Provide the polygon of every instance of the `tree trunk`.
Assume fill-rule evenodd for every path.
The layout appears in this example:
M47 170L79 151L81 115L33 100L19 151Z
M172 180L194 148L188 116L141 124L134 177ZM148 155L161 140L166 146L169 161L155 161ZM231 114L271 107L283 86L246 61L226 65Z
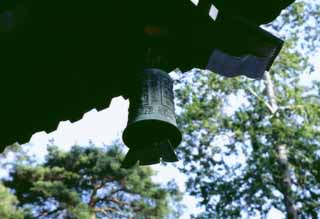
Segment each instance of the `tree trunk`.
M290 175L290 168L288 160L288 152L287 145L283 144L278 144L280 145L276 145L277 155L277 159L280 166L280 178L278 187L280 188L280 192L282 193L284 197L285 207L286 207L287 219L298 219L298 215L293 196L292 195L292 181ZM276 96L274 90L272 80L269 72L265 72L265 80L267 92L267 95L269 99L271 107L272 107L272 113L276 113L279 108L276 100Z
M279 186L281 191L284 196L285 205L287 214L287 219L298 219L298 216L297 211L295 207L294 200L292 196L292 184L290 174L290 169L287 154L287 146L284 144L280 145L277 145L276 149L277 147L278 162L280 166L281 175L280 176L280 186Z

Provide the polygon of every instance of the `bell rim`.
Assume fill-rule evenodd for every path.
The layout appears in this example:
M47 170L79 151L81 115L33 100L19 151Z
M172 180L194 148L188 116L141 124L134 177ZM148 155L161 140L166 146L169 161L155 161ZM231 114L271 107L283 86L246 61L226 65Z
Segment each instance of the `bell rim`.
M173 148L177 148L180 144L182 141L182 134L181 132L176 125L166 121L155 119L150 119L146 120L141 120L134 123L128 124L128 125L123 132L122 136L122 140L125 145L129 148L132 148L136 146L137 145L131 145L131 142L127 140L130 138L130 134L127 134L133 129L137 126L141 125L141 123L145 123L146 122L150 123L154 122L168 126L170 130L170 133L173 133L167 138L171 141L172 145ZM141 138L144 135L146 134L141 134Z

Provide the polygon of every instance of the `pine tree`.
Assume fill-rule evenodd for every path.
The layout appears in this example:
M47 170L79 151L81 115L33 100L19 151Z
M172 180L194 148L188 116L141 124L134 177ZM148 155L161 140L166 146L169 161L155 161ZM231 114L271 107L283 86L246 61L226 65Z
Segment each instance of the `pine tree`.
M181 195L174 182L164 186L152 182L151 178L154 173L149 167L135 167L131 169L124 169L120 168L123 156L118 146L114 146L107 150L90 145L90 147L85 147L75 146L68 152L61 151L55 146L50 146L44 163L40 164L27 162L20 158L10 172L10 178L4 181L5 185L14 191L22 209L29 209L33 217L38 219L69 218L90 219L105 218L120 219L125 218L144 219L178 218L179 214L178 210L173 210L171 206L175 205L180 206L179 202Z

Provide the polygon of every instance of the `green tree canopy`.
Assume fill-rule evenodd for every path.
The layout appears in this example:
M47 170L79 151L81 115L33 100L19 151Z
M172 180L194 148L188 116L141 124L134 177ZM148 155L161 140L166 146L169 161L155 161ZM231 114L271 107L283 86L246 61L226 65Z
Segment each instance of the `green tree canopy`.
M155 183L150 180L154 173L149 167L135 167L131 169L124 169L120 168L123 156L118 146L114 146L107 150L90 145L90 147L73 146L69 152L65 152L60 150L55 146L48 147L48 154L43 164L32 164L21 160L17 162L10 173L10 179L4 181L5 185L14 191L22 208L29 209L35 219L66 218L93 219L98 218L113 218L118 219L125 218L144 219L179 218L179 211L173 210L172 206L180 206L179 203L181 196L174 182L168 183L165 187Z
M24 217L24 213L20 210L17 209L18 200L17 199L14 195L12 195L6 187L1 184L0 185L0 218L5 219L23 219Z
M180 168L188 177L186 188L190 194L199 198L201 206L205 206L205 212L196 218L221 218L225 219L258 217L265 218L272 207L281 211L290 219L320 218L320 105L319 98L320 90L319 83L302 83L305 79L301 79L301 75L310 73L313 69L309 62L305 52L312 53L311 48L317 44L312 41L319 37L319 24L313 27L314 21L319 20L319 4L307 1L300 1L295 4L269 27L287 35L286 44L271 71L266 73L265 79L261 81L250 80L243 77L226 79L211 72L197 70L189 74L185 74L181 77L177 92L178 105L181 112L179 119L179 123L184 135L179 155L185 163Z

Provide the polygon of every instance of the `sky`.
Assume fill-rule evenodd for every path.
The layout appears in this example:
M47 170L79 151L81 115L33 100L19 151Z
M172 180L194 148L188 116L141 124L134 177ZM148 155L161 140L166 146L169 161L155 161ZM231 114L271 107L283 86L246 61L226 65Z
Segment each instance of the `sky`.
M63 121L58 125L57 130L51 133L39 132L34 134L31 138L29 143L22 146L29 149L31 155L36 156L39 161L43 160L46 153L46 147L53 138L55 144L64 150L68 150L72 146L76 144L81 145L87 145L90 141L97 145L109 145L114 141L121 138L122 132L126 126L128 113L129 102L121 97L118 97L113 99L109 107L99 112L94 109L86 113L80 121L73 123L67 121ZM173 179L175 179L181 190L185 191L185 182L187 178L184 174L180 173L174 166L170 165L165 166L159 165L152 165L152 168L156 170L157 175L153 177L153 180L160 183L165 183ZM184 196L183 202L187 207L181 219L189 219L191 213L198 213L202 210L196 207L196 198L186 195ZM306 79L320 79L320 55L313 59L313 62L316 66L316 72L310 76L305 75ZM281 212L275 209L272 209L269 214L268 219L281 219L285 217Z
M94 109L84 114L82 119L74 123L70 123L69 121L61 121L57 127L57 130L51 133L40 132L36 133L31 137L30 142L21 147L28 148L30 154L36 156L39 161L43 160L46 153L46 146L54 139L54 144L65 150L69 150L74 145L87 145L90 141L99 146L112 144L113 141L121 139L122 133L126 126L128 114L128 110L129 102L121 97L113 98L109 108L99 111ZM157 171L157 175L153 177L154 181L161 183L165 183L173 179L175 179L181 190L185 191L185 182L187 178L184 174L180 173L174 166L170 165L165 166L159 165L152 165L152 168ZM189 219L191 213L198 213L202 210L196 207L196 198L186 195L185 196L183 201L187 208L181 219ZM315 79L320 80L320 52L310 60L315 65L316 71L311 75L303 75L304 81L309 81ZM281 212L274 209L270 212L268 219L275 218L280 219L284 218ZM3 171L0 175L6 175ZM233 102L237 102L236 98Z
M29 143L22 146L28 149L30 154L36 157L38 161L43 160L46 153L46 145L48 145L52 139L54 139L54 143L63 150L69 150L74 144L83 145L87 145L91 141L97 145L110 145L114 140L121 139L122 132L126 126L129 102L121 97L118 97L113 99L108 109L106 109L99 112L92 110L84 115L83 119L72 124L69 122L60 122L60 123L56 131L48 134L41 132L34 134L31 138ZM185 182L187 178L184 174L180 173L175 167L171 165L163 166L159 164L150 166L158 173L153 178L154 181L160 183L166 183L174 178L180 188L183 192L185 189ZM185 194L183 202L187 207L181 219L190 219L190 214L195 214L201 212L202 208L197 208L195 198ZM284 219L282 213L273 208L269 215L268 219Z
M69 121L63 121L58 125L57 130L51 133L39 132L34 134L31 138L29 143L22 146L29 149L31 154L37 157L39 161L43 160L44 156L46 153L46 145L49 144L50 140L54 139L54 143L64 150L68 150L72 146L76 144L81 145L87 145L90 141L97 145L109 145L114 141L121 138L122 132L126 126L128 113L129 102L121 97L118 97L113 99L109 107L99 112L94 109L86 113L80 121L71 124ZM184 191L185 187L186 176L178 171L176 168L171 165L164 166L160 165L153 165L151 167L157 171L157 175L152 178L157 182L162 183L175 179L181 190ZM185 194L183 201L187 207L181 219L190 219L190 213L198 213L202 210L196 207L196 199ZM314 74L310 75L305 75L306 80L316 79L320 80L320 53L312 59L313 64L315 64L316 70ZM268 219L281 219L285 217L281 212L275 209L272 209L269 214Z
M109 108L99 111L94 109L86 113L80 121L71 124L69 121L63 121L58 124L57 130L51 133L39 132L34 134L28 143L21 146L28 149L30 154L36 156L39 161L43 160L46 153L46 147L53 139L55 145L59 146L61 149L66 150L70 149L74 145L87 145L90 141L99 146L109 145L116 140L121 139L122 132L126 126L128 114L128 110L129 102L121 97L113 98ZM187 178L184 174L180 173L174 166L170 165L165 166L159 165L152 165L152 168L157 171L157 175L152 178L158 183L165 183L173 179L175 179L181 190L185 191L185 182ZM183 201L187 207L182 219L189 219L191 213L197 213L201 211L201 209L196 207L196 199L186 194ZM312 80L320 80L320 51L310 60L315 66L315 72L311 75L303 75L304 83L308 83ZM284 218L282 213L274 209L269 214L268 219L280 219ZM6 174L4 170L0 170L0 176L4 176ZM237 102L237 97L232 102Z
M23 145L23 147L28 148L30 154L36 157L39 161L43 160L46 153L46 145L48 145L53 138L54 140L54 144L65 150L69 150L74 144L83 145L87 145L91 141L96 145L110 145L114 141L121 138L122 132L126 126L128 113L128 107L129 103L121 97L118 97L113 99L108 109L106 109L99 112L92 110L85 114L81 120L72 124L72 123L65 121L60 123L56 131L48 134L41 132L35 133L31 138L28 144ZM153 178L154 181L160 183L165 183L175 178L180 189L184 191L185 187L184 182L186 181L186 177L171 165L164 166L159 164L151 166L158 173ZM201 211L196 206L196 200L190 196L185 196L183 200L184 204L188 207L184 213L183 217L180 219L189 219L191 213L196 213Z

